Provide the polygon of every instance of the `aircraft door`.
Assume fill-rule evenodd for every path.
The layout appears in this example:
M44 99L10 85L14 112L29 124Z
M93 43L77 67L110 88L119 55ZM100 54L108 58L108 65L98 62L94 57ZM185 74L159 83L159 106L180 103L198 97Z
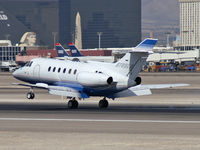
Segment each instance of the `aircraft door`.
M33 77L39 80L40 78L40 65L37 64L34 68L33 73Z

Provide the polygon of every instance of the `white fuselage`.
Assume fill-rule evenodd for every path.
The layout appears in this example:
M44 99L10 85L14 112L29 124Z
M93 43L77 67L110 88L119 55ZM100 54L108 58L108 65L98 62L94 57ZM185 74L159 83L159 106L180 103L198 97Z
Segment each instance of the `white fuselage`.
M114 64L110 63L96 62L79 62L67 60L66 61L53 59L37 58L30 61L31 65L29 64L17 70L13 75L18 79L27 82L35 84L39 83L54 84L78 84L91 90L95 89L96 90L101 91L101 94L106 91L107 93L112 92L118 92L128 88L135 85L135 84L134 80L130 86L130 79L126 76L123 75L118 72L115 71L115 67ZM98 93L97 96L99 96Z

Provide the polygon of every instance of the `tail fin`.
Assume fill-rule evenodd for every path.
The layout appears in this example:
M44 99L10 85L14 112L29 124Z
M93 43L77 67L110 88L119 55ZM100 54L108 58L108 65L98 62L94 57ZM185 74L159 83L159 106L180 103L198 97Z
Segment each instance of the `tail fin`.
M130 51L132 52L126 53L126 55L117 62L115 63L115 67L116 71L123 75L127 76L128 77L132 80L135 80L138 75L138 73L142 70L142 66L144 65L149 54L152 53L153 47L156 45L157 41L156 39L145 39L144 41L139 44L139 45L132 49L134 50Z
M134 48L133 49L132 51L135 52L146 52L151 53L154 51L152 51L154 46L156 45L157 41L157 39L153 39L147 38Z
M69 56L66 52L65 50L60 43L58 43L56 44L56 48L58 55L58 57L65 57L65 56L69 57Z
M69 46L72 57L79 57L83 56L77 48L73 43L69 43Z

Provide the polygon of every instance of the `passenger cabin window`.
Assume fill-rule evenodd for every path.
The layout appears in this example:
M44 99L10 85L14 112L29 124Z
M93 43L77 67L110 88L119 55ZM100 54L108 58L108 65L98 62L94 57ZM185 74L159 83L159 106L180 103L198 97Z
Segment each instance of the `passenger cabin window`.
M53 72L55 72L56 68L55 66L53 69Z
M58 73L60 73L61 69L60 67L58 70Z
M64 68L63 73L67 72L66 71L66 68Z
M74 76L77 72L77 71L75 68L74 72Z
M49 67L48 70L49 73L51 71L51 67Z
M69 72L68 73L70 74L72 70L73 69L69 69Z

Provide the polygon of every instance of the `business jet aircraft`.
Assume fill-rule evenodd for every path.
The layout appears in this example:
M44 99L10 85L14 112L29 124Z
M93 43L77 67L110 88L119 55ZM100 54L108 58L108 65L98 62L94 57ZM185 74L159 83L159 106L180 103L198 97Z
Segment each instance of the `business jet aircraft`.
M27 99L33 99L34 97L33 88L40 88L47 89L50 94L65 96L70 99L68 103L68 108L78 108L78 102L75 98L82 99L89 98L90 96L94 96L103 97L103 99L99 101L99 108L107 108L109 104L106 98L113 99L123 97L134 96L151 95L151 90L149 89L164 88L182 86L186 86L186 84L177 84L145 85L141 85L141 79L138 75L149 54L152 53L152 49L156 44L157 40L153 39L147 39L142 42L130 52L128 53L116 63L110 63L96 62L92 61L84 62L65 60L38 58L32 60L23 67L15 71L13 74L14 77L30 84L19 83L15 83L15 85L27 86L30 87L30 92L27 93Z

